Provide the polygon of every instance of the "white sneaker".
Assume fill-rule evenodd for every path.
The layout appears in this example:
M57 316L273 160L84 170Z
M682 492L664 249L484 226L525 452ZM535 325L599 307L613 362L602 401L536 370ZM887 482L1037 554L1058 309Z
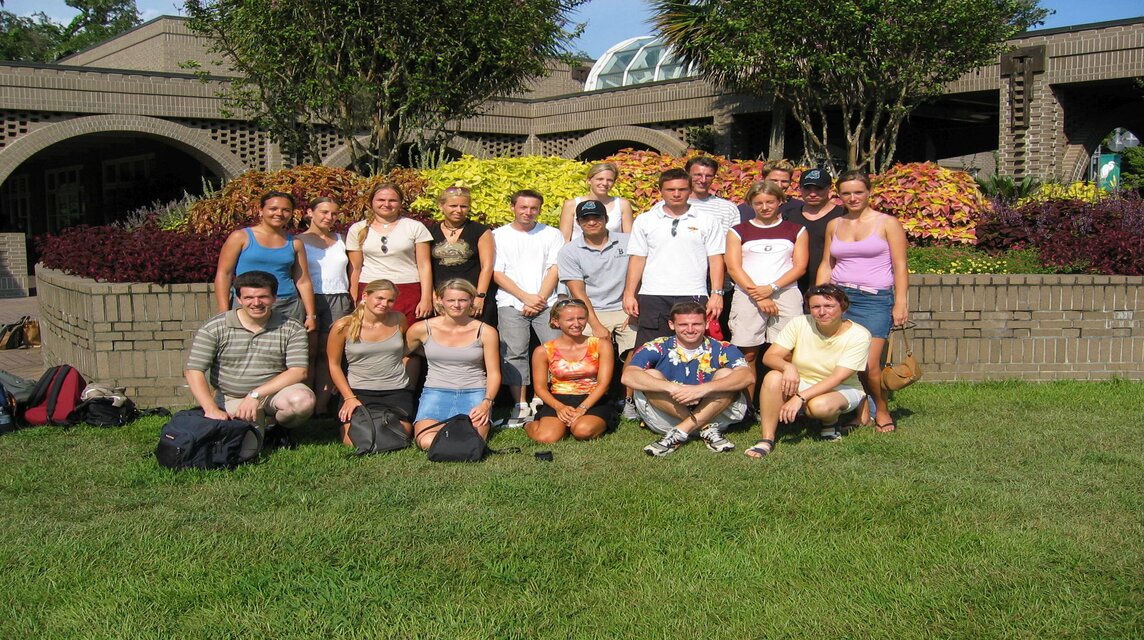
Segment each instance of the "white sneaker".
M501 422L500 426L504 428L523 428L526 423L529 422L533 414L531 407L528 405L520 405L518 404L513 406L508 417Z
M629 398L622 401L622 405L621 418L625 420L638 421L641 419L636 407L633 399Z
M706 443L707 448L712 451L718 453L730 451L735 449L735 444L724 437L717 429L715 425L711 424L702 429L698 434Z
M667 435L643 448L644 453L652 456L661 457L668 455L673 452L690 439L690 435L678 429L672 429Z

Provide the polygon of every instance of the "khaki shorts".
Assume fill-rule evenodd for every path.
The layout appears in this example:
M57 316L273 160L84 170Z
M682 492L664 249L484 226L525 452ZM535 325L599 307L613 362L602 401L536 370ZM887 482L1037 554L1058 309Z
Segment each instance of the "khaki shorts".
M636 390L633 395L634 404L641 419L648 428L654 432L665 435L678 425L680 421L676 416L662 412L651 403L643 392ZM725 432L728 427L741 421L746 417L748 405L745 397L741 392L736 399L721 413L714 418L711 422L720 433Z
M621 309L612 311L597 311L596 315L600 321L611 333L616 346L617 355L621 356L626 352L632 350L635 345L635 330L629 326L629 315ZM585 335L591 336L591 326L587 326L584 331Z
M771 295L779 309L778 316L770 316L763 313L749 295L737 289L731 303L731 308L728 322L731 333L730 343L740 347L753 347L768 343L773 343L789 320L803 314L803 297L796 286L790 286L779 289L777 295Z
M310 391L309 387L303 383L295 383L284 388L272 394L270 394L259 399L259 406L255 422L256 426L264 428L270 424L279 409L273 402L279 394L300 388ZM246 396L234 398L236 397L224 396L224 410L232 416ZM272 411L268 412L265 410L268 406Z

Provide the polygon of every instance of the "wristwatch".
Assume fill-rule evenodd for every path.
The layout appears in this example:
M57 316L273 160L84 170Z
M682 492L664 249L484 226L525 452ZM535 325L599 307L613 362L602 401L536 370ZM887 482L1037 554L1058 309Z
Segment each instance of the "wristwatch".
M261 394L255 389L256 390L251 390L248 394L249 397L257 400L261 398Z
M779 286L775 283L772 282L769 286L772 290L772 291L776 291L779 290Z
M476 294L476 298L482 299L486 298L486 293L484 292L479 292L477 293Z
M709 296L712 295L718 295L722 296L726 294L724 289L711 289L709 292Z

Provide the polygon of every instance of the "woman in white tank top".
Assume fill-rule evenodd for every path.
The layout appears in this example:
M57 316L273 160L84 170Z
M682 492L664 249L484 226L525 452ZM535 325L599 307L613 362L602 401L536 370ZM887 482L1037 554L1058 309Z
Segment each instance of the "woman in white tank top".
M634 216L630 202L623 198L611 196L610 193L618 177L618 167L612 163L599 163L590 167L587 176L589 194L565 201L562 207L559 228L566 242L583 234L575 222L575 206L586 200L595 200L603 204L607 213L607 221L606 228L610 231L629 233L632 227Z
M325 415L329 401L334 390L325 358L326 343L333 323L350 313L353 306L348 293L349 281L349 267L344 238L333 230L340 208L337 202L327 197L320 197L310 202L306 209L310 221L308 229L298 237L306 247L306 259L314 294L317 329L310 334L310 361L308 385L314 390L316 397L315 413L319 416Z

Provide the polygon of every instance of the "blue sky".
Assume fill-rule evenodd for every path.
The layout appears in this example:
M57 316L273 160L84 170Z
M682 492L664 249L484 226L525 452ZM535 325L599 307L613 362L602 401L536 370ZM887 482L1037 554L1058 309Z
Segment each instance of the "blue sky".
M584 36L577 42L577 48L596 58L612 45L631 37L648 34L651 30L647 23L649 11L647 0L593 0L579 9L576 19L587 24ZM1091 0L1087 2L1072 0L1042 0L1041 5L1056 12L1046 20L1044 28L1059 27L1101 21L1144 16L1144 4L1139 0ZM22 16L41 10L58 22L66 22L77 13L61 0L6 0L4 8ZM161 15L178 14L182 3L177 0L135 0L145 21Z

